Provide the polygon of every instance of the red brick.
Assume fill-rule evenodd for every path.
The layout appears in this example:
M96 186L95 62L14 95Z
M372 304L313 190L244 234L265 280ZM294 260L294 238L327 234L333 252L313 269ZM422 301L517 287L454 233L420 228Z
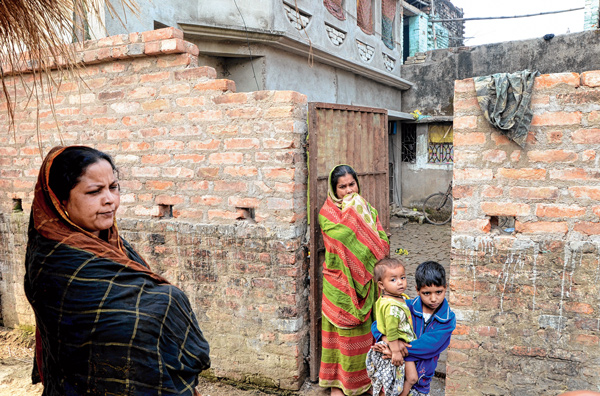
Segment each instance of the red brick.
M166 177L183 178L187 178L187 179L195 177L194 176L194 170L188 168L182 167L170 167L166 168L163 168L162 174Z
M478 110L479 108L479 104L476 97L473 98L461 99L455 101L454 104L454 110L456 114L460 111L465 111Z
M505 178L512 179L538 180L542 180L546 178L546 170L544 169L520 168L522 169L498 168L498 176Z
M204 180L200 181L189 181L179 185L179 187L183 190L208 190L209 188L209 182Z
M203 78L215 79L217 76L216 70L214 68L207 66L202 66L198 67L194 67L190 68L180 71L176 71L174 74L174 78L177 80L192 80L196 81Z
M594 70L596 71L588 71L581 73L581 81L582 85L590 87L596 87L600 86L600 71Z
M160 88L160 95L186 94L188 94L189 93L191 89L189 85L185 84L175 84L171 85L166 85Z
M235 85L234 81L225 79L220 79L214 80L203 81L195 85L194 88L195 90L206 91L221 91L225 92L228 91L235 92Z
M566 312L573 312L583 314L587 314L589 315L594 313L594 309L590 304L575 302L570 302L566 301L563 306Z
M492 139L496 145L507 145L511 144L512 141L505 135L500 133L494 132L493 132L491 136Z
M600 223L594 222L577 222L574 227L574 231L582 233L589 235L600 235Z
M198 121L202 120L207 121L212 121L219 120L221 119L223 115L221 111L219 110L204 110L202 111L194 112L190 112L187 116L189 120L194 121Z
M568 190L574 198L585 198L595 200L600 200L600 187L590 186L576 186L572 187L569 187Z
M176 67L187 66L191 64L197 63L197 59L194 55L187 53L180 53L186 51L186 46L184 41L180 40L170 42L161 42L161 53L166 54L173 53L178 55L165 57L163 56L159 57L157 61L157 67L162 68Z
M465 325L456 325L456 327L454 331L453 330L452 335L469 335L470 331L470 327Z
M273 99L275 103L290 102L296 104L303 104L307 103L307 96L303 94L293 91L276 91L273 96Z
M555 85L565 84L576 88L580 86L580 78L579 74L575 73L556 73L552 74L545 74L538 76L535 80L533 89L535 90L554 87Z
M181 161L195 163L199 163L205 161L206 157L205 155L193 154L180 154L178 155L174 155L173 158L176 161Z
M213 102L216 104L243 104L247 102L247 98L248 94L246 93L231 93L222 95L213 98Z
M263 141L263 145L265 149L288 149L295 148L295 144L294 140L286 139L264 139Z
M141 75L140 80L141 83L150 82L155 82L164 81L168 79L170 77L171 73L167 71L163 71L165 72L158 72L147 74L145 74Z
M271 210L290 210L294 208L294 204L293 200L289 199L275 198L267 198L267 208Z
M498 328L494 327L486 326L478 326L474 329L478 334L478 335L486 337L496 337L498 334Z
M167 100L163 99L156 99L158 100L154 100L147 102L145 102L141 104L143 110L149 111L156 110L163 110L169 108L169 103Z
M104 117L101 117L97 118L92 118L91 121L92 125L108 125L117 123L119 121L115 118L111 118L107 117L103 118ZM40 129L43 129L41 126Z
M141 38L143 42L155 41L160 40L166 40L170 39L175 38L183 39L183 33L181 30L172 27L157 29L156 30L141 32Z
M488 216L526 216L530 214L530 206L524 203L504 202L481 202L481 208L484 213Z
M277 118L288 118L292 116L295 109L295 107L293 106L283 106L279 107L269 107L266 111L264 115L264 118L268 119Z
M547 355L546 349L535 347L519 346L515 346L511 348L511 352L513 355L520 356L528 356L533 357L537 356L544 357Z
M243 161L243 157L242 153L214 153L209 155L209 163L214 164L241 164Z
M560 205L554 205L538 204L536 210L536 216L541 217L561 218L566 217L571 218L575 217L579 217L585 215L586 208L574 206Z
M275 168L263 168L263 176L269 179L284 180L291 181L294 179L295 169Z
M198 176L199 177L205 179L213 179L217 177L219 172L219 168L213 167L202 167L197 170Z
M582 116L582 112L549 112L542 114L533 116L531 126L542 126L565 125L570 125L577 124L581 123Z
M176 102L177 106L184 107L195 107L204 106L205 104L205 98L201 96L199 97L194 97L180 98L176 99Z
M465 129L473 129L477 128L478 117L474 116L462 116L458 117L455 117L453 123L454 129L455 131Z
M228 202L230 206L245 208L255 208L259 206L261 202L261 200L256 198L249 198L233 197L229 197L229 198Z
M470 186L455 186L452 192L455 199L465 198L473 196L474 192L474 187Z
M481 196L487 198L494 198L499 197L503 195L503 190L501 187L491 186L487 186L481 191Z
M152 190L165 190L169 189L173 187L174 183L170 181L154 180L149 180L151 181L146 181L145 185L147 189Z
M455 180L481 180L479 181L492 180L493 178L493 174L491 169L468 168L462 169L458 169L454 168L454 176Z
M155 199L155 203L159 205L177 205L182 203L185 201L183 196L179 195L157 195Z
M477 349L479 348L479 344L473 341L469 340L461 340L454 338L452 338L450 342L449 348L452 349Z
M453 134L453 142L454 146L463 146L478 145L482 145L486 143L486 135L480 132L466 133L462 133L458 132Z
M517 220L515 223L515 228L517 232L524 233L557 233L566 234L568 230L568 226L566 222L527 222L523 223Z
M488 150L483 152L483 157L482 157L484 161L495 163L500 163L505 161L507 157L507 155L505 151L501 150Z
M557 199L559 191L557 187L512 187L509 192L510 197L514 198L527 200L546 199Z
M188 144L189 149L196 150L214 150L219 149L221 142L220 140L212 139L211 140L199 141L190 141Z
M489 233L491 229L491 225L488 219L466 220L460 220L452 219L452 231L458 233L469 233L476 232L485 233Z
M149 138L166 135L168 131L164 128L146 128L148 129L143 129L139 130L140 135L144 138Z
M455 86L454 88L455 92L464 93L471 93L475 94L475 87L474 80L471 78L467 79L461 80L456 80L455 82Z
M247 119L256 118L260 116L261 110L260 108L252 107L248 108L237 108L229 110L226 111L226 113L229 117L234 118L242 118Z
M234 177L250 177L255 176L259 173L256 167L225 167L223 171L224 171L224 173Z
M140 151L147 150L151 148L150 144L146 142L122 142L122 147L124 151Z
M580 153L580 160L584 162L594 161L596 158L596 151L592 149L593 150L586 150Z
M157 123L176 123L181 122L185 118L183 114L178 112L159 112L161 113L157 113L152 116L153 121Z
M208 213L208 218L212 220L213 219L215 219L236 220L238 217L238 213L234 211L213 210L209 210Z
M581 129L573 132L572 137L573 142L577 144L596 144L600 143L600 129Z
M579 344L589 346L593 346L598 345L600 341L600 337L594 335L584 334L580 334L575 336L575 340L574 341Z
M588 121L591 123L597 123L599 120L600 122L600 111L593 111L588 114Z
M578 157L576 153L572 151L560 150L550 150L540 151L534 150L536 151L528 151L527 155L530 161L535 162L544 162L548 163L553 162L573 162L577 161Z
M148 122L149 118L145 116L127 116L122 118L121 122L126 126L131 126L146 125ZM142 106L143 108L143 103Z
M224 144L226 150L239 149L249 149L258 148L260 144L260 140L253 138L237 138L233 139L225 139Z
M181 150L184 148L184 144L182 141L168 140L165 140L161 141L156 141L154 144L154 148L158 150Z
M248 185L243 182L236 182L227 180L223 181L224 180L214 181L214 192L220 191L231 192L244 192L248 191Z
M572 169L558 170L550 170L550 179L567 180L581 180L596 179L600 178L600 174L596 173L590 174L585 170L581 168L570 168Z
M194 204L206 206L215 206L220 204L224 201L222 197L205 195L200 195L202 196L193 196L191 199L191 203Z
M144 155L141 162L144 164L164 164L170 161L170 155Z
M535 95L535 93L532 97L531 101L531 105L534 106L541 105L545 105L549 104L550 100L549 96L547 95Z

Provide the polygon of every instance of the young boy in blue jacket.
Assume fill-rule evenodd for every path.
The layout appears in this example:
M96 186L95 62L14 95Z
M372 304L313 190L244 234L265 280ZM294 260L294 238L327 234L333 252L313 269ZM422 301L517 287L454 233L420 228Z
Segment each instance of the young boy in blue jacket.
M445 296L447 286L445 270L441 264L433 261L427 261L420 264L415 273L416 289L419 296L406 302L411 312L413 323L413 329L417 339L407 346L406 350L408 354L405 358L406 361L415 361L419 378L418 382L411 389L409 396L424 396L429 394L431 381L434 375L440 353L448 347L452 333L456 327L455 315L451 310ZM372 331L377 342L384 336L377 330L376 320L372 325ZM391 356L391 351L381 344L377 344L372 348Z

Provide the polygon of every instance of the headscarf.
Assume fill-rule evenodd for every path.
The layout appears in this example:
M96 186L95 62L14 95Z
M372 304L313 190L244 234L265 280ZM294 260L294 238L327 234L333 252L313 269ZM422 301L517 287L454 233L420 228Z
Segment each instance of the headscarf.
M49 175L54 159L68 147L59 147L52 148L42 163L35 189L31 215L30 225L43 237L91 252L100 257L106 258L120 263L138 271L146 273L158 282L169 284L167 280L151 271L143 259L143 265L129 258L124 250L123 243L119 236L116 219L111 228L107 230L107 240L105 241L72 222L56 195L49 187Z
M360 194L360 185L357 177L355 180L358 188L358 193L349 194L339 199L336 195L336 186L332 186L332 175L336 169L342 166L347 166L353 170L355 170L352 167L346 164L341 164L334 167L329 174L328 183L328 195L336 205L343 211L350 206L355 207L357 213L363 216L364 220L373 230L377 231L376 216L372 215L371 207L368 203Z

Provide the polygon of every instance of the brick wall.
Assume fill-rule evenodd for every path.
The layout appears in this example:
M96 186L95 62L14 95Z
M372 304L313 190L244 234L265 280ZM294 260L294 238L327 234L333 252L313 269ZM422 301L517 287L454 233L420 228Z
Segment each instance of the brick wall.
M305 96L295 92L271 91L236 93L234 81L217 79L215 69L197 65L198 48L182 40L182 31L170 29L116 36L86 43L78 54L86 66L81 72L83 82L67 78L58 89L52 88L55 108L48 107L47 95L38 109L35 101L27 102L26 91L17 83L18 98L14 133L8 127L3 113L0 138L0 257L2 276L0 283L4 324L10 326L33 323L22 289L24 248L33 190L42 156L55 144L89 144L112 155L119 169L122 191L118 220L121 231L157 271L187 292L212 349L214 375L292 389L299 387L305 374L304 360L308 343L307 278L305 250L302 241L306 232L306 198L307 172L305 150L307 106ZM21 200L23 213L13 212L14 200ZM39 136L35 130L39 109ZM25 81L31 83L31 75L25 75Z
M557 394L569 389L600 389L600 245L600 173L597 153L600 146L600 70L580 73L542 75L536 79L532 103L534 116L525 148L521 148L496 131L484 118L477 103L473 79L457 81L455 86L454 115L455 158L454 167L454 210L450 283L450 303L457 315L458 325L449 349L446 393L452 395ZM495 225L496 218L503 216L515 217L515 232L507 233Z

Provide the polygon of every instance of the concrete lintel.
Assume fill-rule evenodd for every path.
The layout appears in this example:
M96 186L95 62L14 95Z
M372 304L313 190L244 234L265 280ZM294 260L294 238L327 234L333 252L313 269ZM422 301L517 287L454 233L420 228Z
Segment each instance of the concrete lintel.
M423 124L432 123L453 122L453 116L425 116L414 122L416 123Z
M199 39L245 43L258 43L267 45L304 56L309 56L312 48L306 43L286 36L284 32L252 29L245 30L230 27L201 25L192 23L178 22L179 27L184 31L184 37ZM413 83L399 77L393 76L368 66L358 64L338 57L313 45L312 50L312 55L315 61L342 69L368 78L386 85L406 91L412 87Z
M398 120L402 121L409 120L414 120L414 117L409 113L391 110L388 110L388 119L393 121L394 120Z
M404 9L404 15L409 16L414 16L422 13L422 11L418 9L418 8L410 4L405 1L402 1L402 6Z

